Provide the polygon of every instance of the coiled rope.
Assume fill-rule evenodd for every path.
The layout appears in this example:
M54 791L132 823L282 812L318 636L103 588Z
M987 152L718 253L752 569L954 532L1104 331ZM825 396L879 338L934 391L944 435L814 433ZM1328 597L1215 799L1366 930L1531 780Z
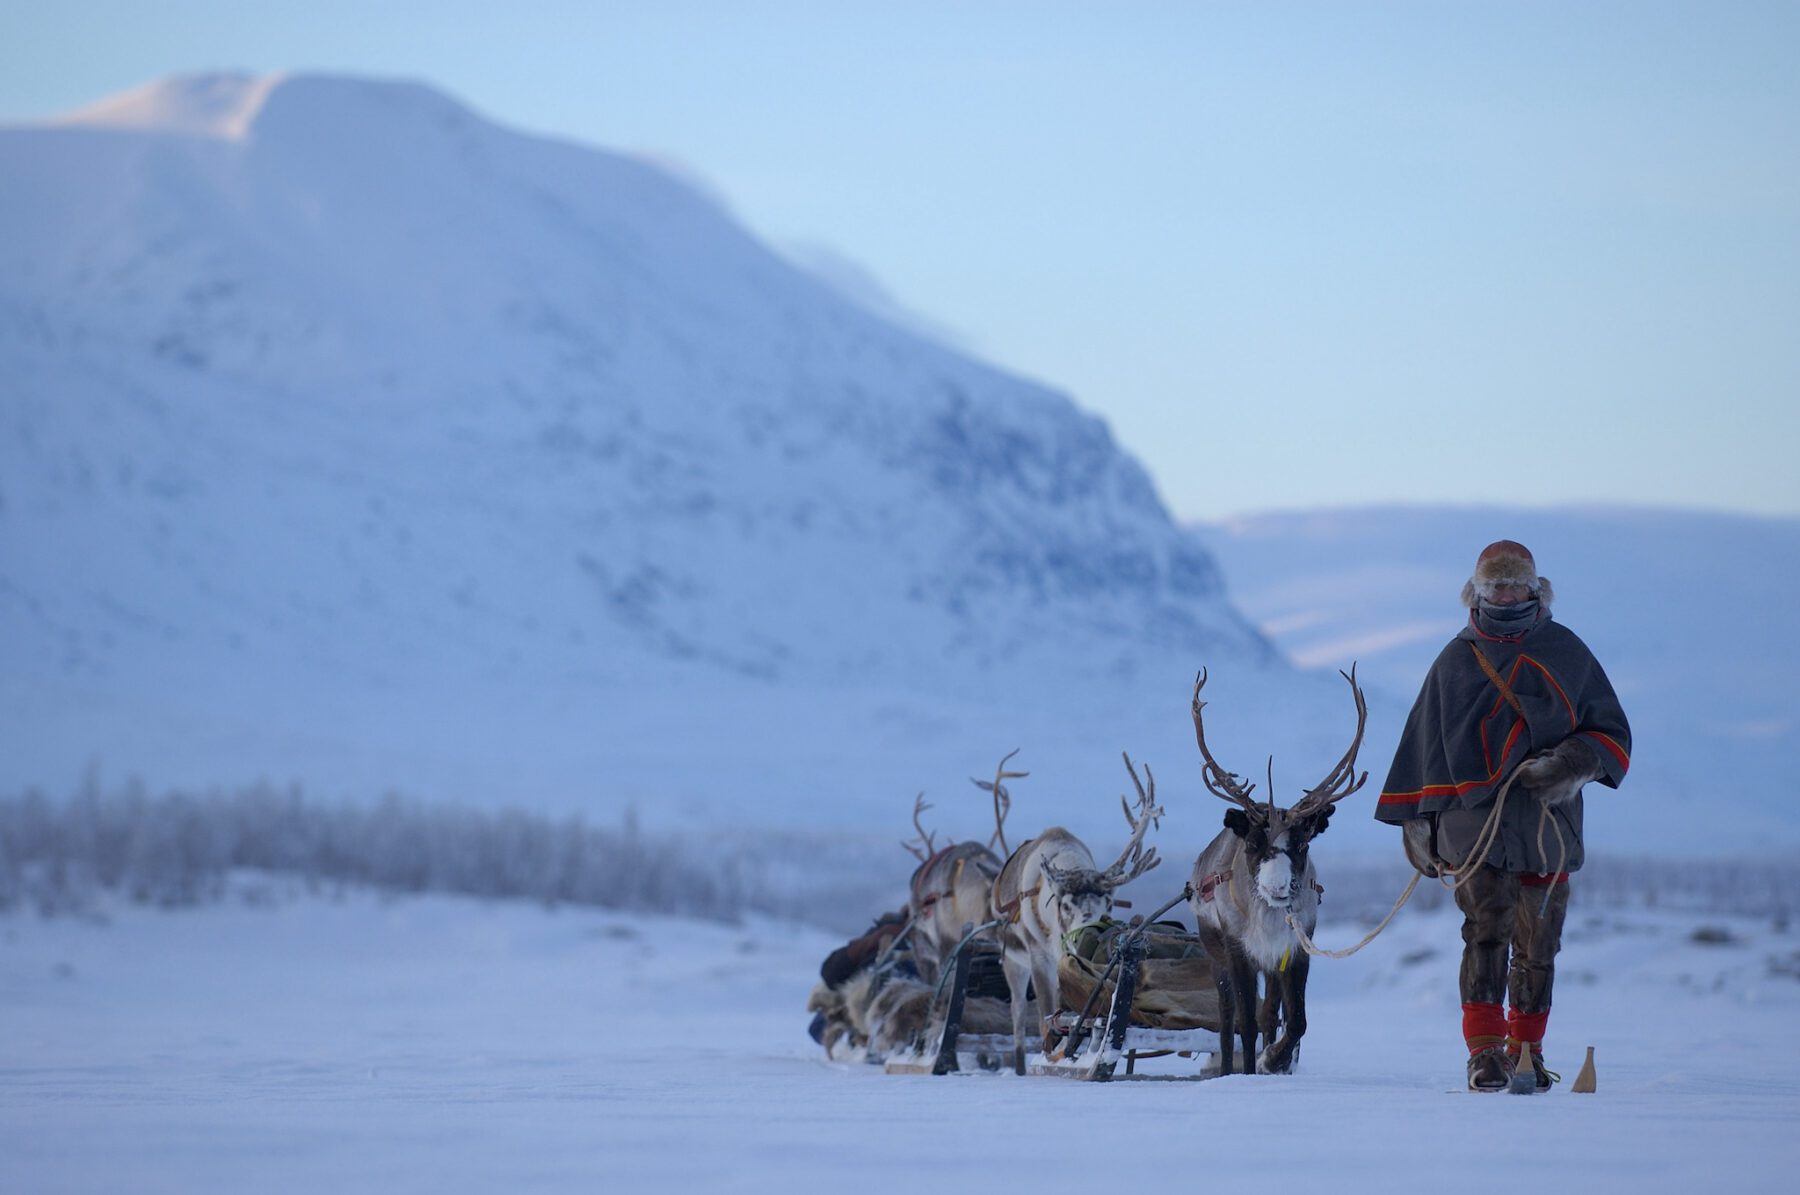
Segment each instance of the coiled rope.
M1459 868L1446 868L1437 878L1453 893L1468 883L1484 863L1498 837L1504 806L1519 771L1516 767L1503 784L1468 856ZM1415 873L1389 913L1378 926L1355 945L1343 950L1328 950L1318 947L1290 912L1286 919L1304 950L1314 957L1344 958L1355 954L1375 939L1391 922L1410 897L1423 873L1415 869ZM1549 874L1560 875L1567 858L1567 845L1559 825L1551 815L1549 803L1541 799L1537 843L1540 858L1545 855L1545 824L1555 830L1559 846L1558 866ZM1547 911L1553 888L1549 885L1540 909L1540 917ZM1454 878L1445 880L1446 873Z
M1499 827L1505 802L1519 771L1516 766L1503 785L1469 855L1460 867L1444 869L1456 878L1444 885L1454 894L1470 881L1484 863L1498 837ZM1560 876L1567 861L1568 853L1567 843L1560 826L1552 815L1550 803L1540 795L1536 845L1540 859L1547 857L1545 842L1546 825L1555 832L1559 848L1558 863L1548 874L1552 877ZM1546 913L1554 890L1554 879L1548 884L1539 911L1540 918Z

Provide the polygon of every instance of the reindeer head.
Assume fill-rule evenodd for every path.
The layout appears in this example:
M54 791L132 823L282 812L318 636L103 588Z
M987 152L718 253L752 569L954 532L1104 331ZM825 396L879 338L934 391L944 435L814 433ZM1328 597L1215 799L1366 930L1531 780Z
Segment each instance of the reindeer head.
M1110 883L1107 873L1094 868L1064 868L1047 863L1043 866L1044 890L1056 937L1060 940L1085 926L1097 923L1111 914L1116 883Z
M1106 869L1063 868L1047 863L1043 869L1047 889L1054 893L1054 913L1060 938L1100 920L1111 914L1116 890L1161 863L1154 847L1145 848L1143 842L1146 832L1164 813L1154 802L1154 778L1147 764L1145 771L1149 789L1140 781L1128 754L1123 757L1138 793L1136 813L1123 795L1119 800L1131 834L1120 856Z
M1242 840L1244 861L1254 876L1254 890L1258 899L1272 908L1285 910L1306 879L1310 841L1325 830L1331 811L1330 805L1310 816L1296 816L1295 810L1273 809L1272 815L1259 819L1240 809L1227 810L1223 824Z
M1245 867L1254 878L1254 894L1264 904L1276 909L1286 909L1307 879L1309 843L1326 830L1335 802L1358 790L1366 781L1368 773L1356 774L1355 761L1366 723L1366 702L1355 680L1354 666L1349 674L1339 673L1350 683L1357 712L1356 731L1350 748L1321 783L1308 790L1292 808L1278 808L1271 799L1261 804L1250 799L1255 786L1217 764L1205 743L1200 694L1207 678L1204 669L1197 678L1192 701L1192 715L1203 763L1202 778L1209 792L1238 806L1225 812L1224 824L1241 842ZM1271 758L1268 789L1273 790Z

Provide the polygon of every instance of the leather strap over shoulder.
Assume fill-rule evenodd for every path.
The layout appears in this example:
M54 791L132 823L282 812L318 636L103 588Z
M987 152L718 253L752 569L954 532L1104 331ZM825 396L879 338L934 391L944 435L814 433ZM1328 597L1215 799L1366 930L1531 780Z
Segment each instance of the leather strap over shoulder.
M1500 675L1477 644L1472 641L1467 641L1481 669L1499 691L1502 696L1518 717L1523 721L1526 716L1522 704L1507 683Z

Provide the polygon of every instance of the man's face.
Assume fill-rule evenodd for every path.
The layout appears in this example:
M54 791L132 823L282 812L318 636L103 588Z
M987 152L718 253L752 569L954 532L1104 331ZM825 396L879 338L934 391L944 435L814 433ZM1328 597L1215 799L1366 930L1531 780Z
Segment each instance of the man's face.
M1489 600L1492 604L1500 606L1511 606L1530 599L1532 591L1525 585L1503 584L1493 587Z

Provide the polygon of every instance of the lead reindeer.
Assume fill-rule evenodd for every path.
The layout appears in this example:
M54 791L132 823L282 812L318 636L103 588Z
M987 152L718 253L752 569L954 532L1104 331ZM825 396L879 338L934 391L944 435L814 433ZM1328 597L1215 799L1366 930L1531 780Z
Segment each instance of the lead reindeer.
M912 939L915 962L923 978L935 983L963 936L965 926L980 925L990 920L989 905L992 886L1001 869L1001 858L991 849L997 841L1005 849L1003 824L1010 807L1010 796L1003 781L1025 777L1029 773L1006 771L1006 764L1018 753L1016 749L1001 759L992 781L974 780L975 785L993 794L995 829L987 844L965 840L936 850L934 836L920 824L920 815L930 807L921 796L915 800L913 819L920 846L905 844L921 861L911 880L909 908L913 924ZM992 941L992 931L977 935Z
M1239 807L1225 812L1225 828L1200 854L1193 869L1191 904L1204 947L1213 960L1220 1005L1220 1074L1234 1073L1233 1027L1242 1039L1244 1073L1291 1073L1306 1026L1305 996L1310 956L1299 947L1292 926L1297 923L1310 937L1316 927L1320 888L1309 852L1310 842L1325 830L1335 803L1361 788L1368 776L1354 771L1368 712L1353 669L1345 677L1351 687L1358 720L1352 745L1323 781L1288 809L1250 799L1255 787L1216 763L1205 742L1200 694L1207 678L1204 669L1197 678L1192 701L1192 715L1207 790ZM1255 1008L1259 973L1267 989L1260 1011ZM1262 1054L1255 1053L1258 1028L1265 1039ZM1274 1040L1279 1021L1282 1034Z
M1058 963L1066 936L1111 914L1116 890L1159 864L1155 849L1142 846L1145 832L1163 811L1154 805L1154 778L1146 766L1147 792L1128 756L1124 759L1138 793L1136 813L1122 796L1121 803L1131 834L1126 847L1110 867L1099 869L1088 847L1063 827L1053 827L1023 843L1009 856L992 888L992 915L1002 922L1003 967L1011 996L1015 1073L1024 1074L1028 983L1036 998L1040 1019L1053 1015L1060 1007Z

